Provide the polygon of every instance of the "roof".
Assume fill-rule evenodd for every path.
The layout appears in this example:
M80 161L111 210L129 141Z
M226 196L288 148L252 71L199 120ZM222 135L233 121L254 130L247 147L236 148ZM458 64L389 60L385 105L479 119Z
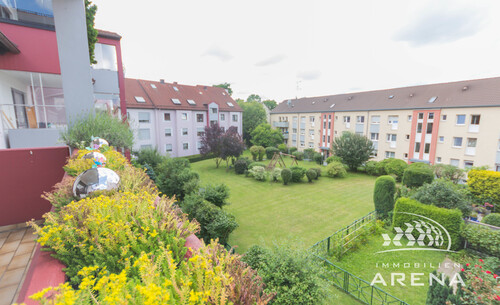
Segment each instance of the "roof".
M198 85L194 86L171 83L125 78L125 82L126 102L127 108L159 109L178 110L191 110L206 111L210 103L215 102L219 107L219 111L243 112L236 102L231 97L224 88ZM138 102L136 97L143 98L145 102ZM173 99L177 99L179 104L174 104ZM187 100L194 101L194 104L190 104Z
M332 112L361 111L390 110L452 108L475 107L489 107L500 106L500 77L444 83L388 89L317 97L309 97L282 101L271 113Z
M114 32L107 31L98 29L98 37L107 38L115 40L119 40L123 37L118 34Z
M20 51L16 45L11 41L9 40L7 36L5 36L0 30L0 54L5 54L3 53L10 52L15 54L19 54L21 52Z

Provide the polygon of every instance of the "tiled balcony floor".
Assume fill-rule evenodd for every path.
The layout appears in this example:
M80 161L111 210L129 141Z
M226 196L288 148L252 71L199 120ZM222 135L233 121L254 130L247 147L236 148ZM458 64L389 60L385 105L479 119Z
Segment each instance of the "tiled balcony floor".
M33 255L36 242L36 236L33 229L24 227L20 228L20 224L11 226L0 227L0 305L9 305L15 302Z

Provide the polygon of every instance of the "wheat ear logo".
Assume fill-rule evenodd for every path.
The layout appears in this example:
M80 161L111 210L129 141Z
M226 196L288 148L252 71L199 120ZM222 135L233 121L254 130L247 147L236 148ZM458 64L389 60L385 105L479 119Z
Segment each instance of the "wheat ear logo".
M408 241L405 246L405 248L398 248L375 252L380 253L400 251L435 251L456 252L451 250L451 240L449 232L439 223L427 217L417 214L402 212L398 212L396 213L416 216L422 219L415 220L411 223L405 223L406 227L406 231L399 227L394 227L396 234L392 240L388 234L382 234L384 241L383 246L389 246L392 244L397 247L402 247L401 239L404 235ZM431 246L442 247L445 242L443 235L443 231L447 238L447 249L439 249L433 248ZM416 239L414 236L417 231L419 236Z

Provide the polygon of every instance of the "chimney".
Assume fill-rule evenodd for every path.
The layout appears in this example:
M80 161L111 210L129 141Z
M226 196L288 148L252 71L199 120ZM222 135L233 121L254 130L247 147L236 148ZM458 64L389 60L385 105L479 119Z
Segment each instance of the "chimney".
M160 79L160 83L163 84L165 84L165 80L164 79Z
M175 81L175 82L172 83L175 85L179 84Z

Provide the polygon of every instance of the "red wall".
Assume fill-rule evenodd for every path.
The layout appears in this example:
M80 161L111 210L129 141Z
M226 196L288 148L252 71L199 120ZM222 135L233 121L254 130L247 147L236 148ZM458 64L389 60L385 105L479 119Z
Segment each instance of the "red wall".
M51 190L56 183L60 182L64 174L63 168L69 155L68 147L50 147L48 148L16 149L10 149L0 150L0 226L20 223L28 221L32 219L42 219L42 215L51 209L51 204L40 197L43 192Z
M0 29L7 38L15 44L21 52L18 54L6 53L0 56L0 69L21 71L25 71L56 74L60 74L60 70L57 45L56 36L54 31L46 30L4 23L0 23Z

